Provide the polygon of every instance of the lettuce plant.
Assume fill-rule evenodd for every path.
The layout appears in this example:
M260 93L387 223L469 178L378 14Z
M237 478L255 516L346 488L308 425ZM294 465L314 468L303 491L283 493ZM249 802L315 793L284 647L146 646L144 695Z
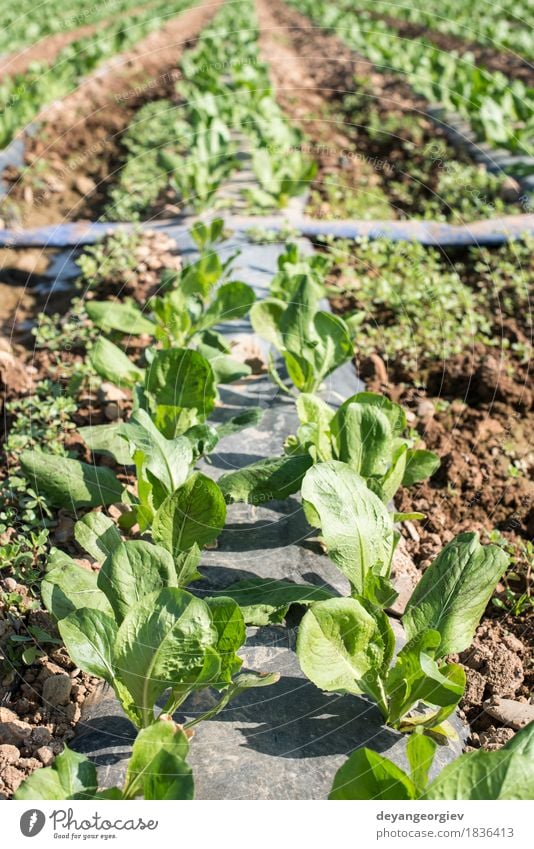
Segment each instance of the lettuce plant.
M316 396L302 393L296 401L297 412L301 424L295 437L289 437L286 444L286 452L291 453L309 452L314 462L335 459L345 463L365 479L369 488L386 503L393 498L400 485L409 486L430 476L436 471L440 463L438 456L434 452L413 448L413 440L404 435L407 429L406 416L402 407L379 394L363 391L347 399L336 411Z
M506 553L496 545L481 546L476 533L461 533L443 549L426 571L411 596L402 619L407 641L394 660L394 634L381 606L388 597L389 559L393 549L393 534L376 511L380 502L365 497L354 472L344 475L350 479L350 486L342 486L339 472L324 480L320 465L310 471L303 491L308 517L320 522L330 557L349 579L351 590L350 598L334 598L312 604L300 624L297 651L302 669L312 681L325 690L369 695L377 702L387 723L402 731L412 731L419 726L447 736L451 733L448 724L443 724L458 703L465 689L465 673L458 664L445 662L446 656L460 652L468 647L493 590L510 562ZM413 713L422 704L425 712Z
M510 799L529 800L534 794L534 722L520 731L498 751L478 750L464 753L445 767L435 779L429 782L429 771L435 754L436 744L433 740L420 734L412 734L407 743L409 774L383 756L367 748L357 749L337 772L329 796L331 800L492 800Z
M66 747L51 766L37 770L22 783L13 797L17 800L82 800L97 799L130 800L141 798L148 800L189 800L194 798L194 782L191 769L186 762L189 744L187 735L181 727L171 719L162 717L152 725L139 731L133 744L123 788L113 787L99 791L95 765L86 757L73 751Z
M294 287L290 302L271 297L253 305L249 315L255 331L273 345L283 358L290 380L299 392L315 392L329 375L352 356L353 348L348 327L342 319L318 308L320 295L316 281L307 275L301 275L294 280ZM271 358L271 374L277 383L285 390L284 384L280 381Z
M452 731L446 720L461 699L465 686L465 673L458 664L445 662L445 657L467 648L494 589L508 565L509 558L498 545L481 546L476 533L460 534L444 548L425 573L410 598L402 620L408 640L394 660L395 636L384 610L397 596L389 580L397 537L392 518L382 500L369 489L365 480L345 463L331 461L316 464L306 472L302 485L303 506L310 525L320 528L329 557L347 579L350 589L349 597L337 597L329 591L330 598L318 600L311 585L253 579L233 584L226 592L243 605L247 621L256 624L280 620L291 603L305 603L308 607L299 627L297 653L302 670L317 686L327 691L369 695L377 703L387 723L402 731L412 731L420 726L447 737Z
M61 552L53 552L42 586L42 596L47 608L57 621L60 634L72 660L87 673L103 679L112 687L128 718L140 729L156 722L158 702L165 697L164 714L173 714L190 694L203 688L212 687L222 694L214 708L188 722L187 727L214 715L235 696L250 687L273 683L278 676L251 672L240 673L242 661L236 653L246 640L244 619L234 599L220 596L201 600L182 587L197 576L199 552L194 546L180 551L175 545L178 534L175 527L161 529L163 545L156 545L140 540L123 542L113 532L100 541L101 529L92 528L92 545L97 540L102 553L108 552L97 575L82 568Z
M164 279L162 295L151 299L150 308L153 317L149 318L135 304L92 300L87 302L86 309L89 317L95 325L107 333L112 331L129 336L147 334L159 341L166 347L182 346L203 341L203 336L218 324L243 318L248 312L255 299L254 292L249 285L240 281L223 281L230 263L234 258L234 254L223 264L216 253L204 251L198 260L188 265L178 274L168 274ZM100 360L93 356L93 364L98 372Z
M304 475L313 463L335 460L343 462L365 479L367 487L386 504L392 499L401 485L409 486L432 475L439 466L439 458L434 452L413 448L413 439L405 435L407 427L406 418L403 408L381 395L369 392L361 392L346 400L337 411L315 395L303 392L296 398L296 408L301 423L296 435L288 437L285 444L286 457L266 458L240 470L223 474L219 483L227 501L251 501L284 498L300 489ZM404 518L422 518L422 514L394 514L394 518L399 521Z

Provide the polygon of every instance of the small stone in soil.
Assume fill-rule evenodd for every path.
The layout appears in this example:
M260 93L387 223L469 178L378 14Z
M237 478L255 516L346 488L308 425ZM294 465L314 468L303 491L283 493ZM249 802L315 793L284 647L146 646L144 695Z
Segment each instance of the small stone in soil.
M46 679L44 683L42 696L45 706L49 705L53 707L68 704L72 686L72 682L69 675L63 673L59 675L54 675Z

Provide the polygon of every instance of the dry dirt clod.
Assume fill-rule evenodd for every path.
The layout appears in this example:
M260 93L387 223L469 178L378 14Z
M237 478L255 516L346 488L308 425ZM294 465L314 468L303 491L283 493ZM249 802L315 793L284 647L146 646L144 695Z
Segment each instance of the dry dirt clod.
M19 749L15 746L11 744L2 744L0 747L0 768L6 765L13 764L17 762L20 757L20 753Z
M15 746L23 745L31 734L32 728L30 724L19 719L16 713L6 708L0 708L0 744L7 744Z
M365 380L372 379L381 384L388 384L388 378L386 366L381 357L377 354L371 354L360 363L360 377Z
M45 767L50 765L53 761L55 756L53 751L51 747L47 746L43 746L36 750L35 755L39 760Z
M50 731L47 727L43 726L39 726L34 728L31 735L31 741L34 745L38 747L47 746L52 739L52 735Z
M480 733L479 738L480 746L489 751L501 749L514 735L514 731L509 728L498 728L491 726Z
M33 383L31 378L25 365L12 354L4 350L0 350L0 391L10 396L14 394L23 395L31 391Z
M13 766L8 766L2 771L1 776L5 786L11 793L15 793L25 777L25 773Z

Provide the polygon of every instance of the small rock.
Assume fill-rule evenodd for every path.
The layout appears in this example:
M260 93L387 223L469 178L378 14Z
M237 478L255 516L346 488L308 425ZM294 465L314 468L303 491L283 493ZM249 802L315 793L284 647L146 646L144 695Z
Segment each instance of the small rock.
M512 203L517 202L521 194L521 188L518 182L512 176L508 176L502 181L500 192L502 198L505 202Z
M103 382L100 386L97 393L98 401L103 404L110 402L119 402L127 400L127 396L125 392L110 382Z
M32 387L32 380L24 364L9 352L0 350L0 386L3 392L7 391L13 393L24 394L30 391Z
M519 730L534 720L534 705L500 697L495 696L483 703L484 710L488 715L510 728L515 730Z
M50 742L52 738L52 735L49 729L44 726L38 726L33 729L31 736L31 740L37 747L47 746Z
M72 682L69 675L63 673L59 675L54 675L46 679L44 683L42 695L44 704L54 707L68 704L72 686Z
M111 518L117 520L125 513L129 512L130 509L128 505L119 502L108 506L108 513Z
M481 673L474 669L466 668L466 686L463 698L463 701L470 704L480 705L482 701L485 689L486 682L484 677Z
M496 728L493 726L489 726L491 727L480 733L479 738L480 746L489 751L501 749L514 735L514 731L509 728Z
M487 417L480 421L477 428L477 436L480 441L484 441L492 436L503 432L503 426L495 419Z
M51 747L47 746L41 746L35 753L40 762L45 766L49 766L53 761L55 757L54 752Z
M510 633L505 633L502 637L502 641L505 646L513 652L519 655L523 655L525 652L525 645L514 635Z
M38 680L41 682L45 682L48 678L54 675L59 675L64 674L64 670L62 667L51 661L47 658L43 658L42 663L43 664L38 676Z
M33 757L28 758L20 758L17 767L22 769L22 768L30 772L36 769L41 767L41 761Z
M0 711L5 715L10 713L11 717L0 721L0 744L8 744L17 746L25 742L32 732L32 725L19 719L17 715L7 709L3 708Z
M71 703L66 706L65 712L65 716L72 724L76 724L80 720L81 716L81 709L78 703Z
M19 749L15 746L11 744L4 744L0 746L0 765L4 765L16 763L20 759L20 754Z
M104 412L105 417L110 421L116 421L120 416L120 408L117 402L110 402L105 405Z
M9 577L4 580L4 584L7 591L10 592L14 592L17 588L18 585L15 579Z
M77 190L83 195L88 195L95 191L96 187L96 183L88 176L83 174L78 176L75 181L75 186Z
M428 399L422 399L419 403L417 407L417 416L422 419L428 419L432 418L435 414L435 408L433 403Z

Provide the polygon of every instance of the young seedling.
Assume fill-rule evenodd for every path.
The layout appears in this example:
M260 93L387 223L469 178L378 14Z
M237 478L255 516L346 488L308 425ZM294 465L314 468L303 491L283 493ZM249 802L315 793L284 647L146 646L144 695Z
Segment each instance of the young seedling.
M82 568L60 552L53 554L42 587L43 602L58 622L59 632L72 660L87 673L103 679L112 687L128 718L139 728L145 728L157 721L159 700L165 698L163 713L172 715L193 692L210 686L222 694L215 707L185 725L193 724L214 715L244 689L275 683L278 675L239 671L243 661L236 653L246 640L244 620L236 601L226 597L199 599L179 586L197 577L199 553L176 527L162 523L162 540L173 549L141 541L119 542L113 534L98 542L100 552L109 551L97 576Z
M50 767L37 770L20 785L14 797L17 801L42 800L92 800L97 799L130 800L141 798L148 800L189 800L194 798L194 782L191 768L186 762L189 745L189 737L182 727L169 718L162 717L152 725L139 731L133 744L131 757L128 762L125 782L122 789L115 787L99 790L96 766L88 758L66 747Z
M408 774L387 758L367 748L356 750L336 773L329 799L334 800L501 800L505 799L522 800L531 800L534 794L534 722L519 732L498 751L477 750L463 754L445 767L437 777L429 782L429 775L436 749L436 742L421 734L413 734L408 740L406 750L410 769Z

